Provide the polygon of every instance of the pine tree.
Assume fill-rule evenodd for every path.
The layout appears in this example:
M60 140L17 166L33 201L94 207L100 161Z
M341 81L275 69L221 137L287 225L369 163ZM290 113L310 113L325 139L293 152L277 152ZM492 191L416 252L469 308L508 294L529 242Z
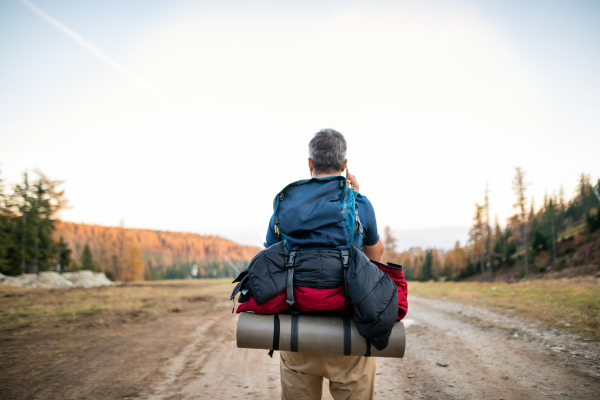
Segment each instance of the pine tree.
M11 210L11 206L9 202L9 197L5 194L3 180L1 177L1 170L0 172L0 272L6 274L14 275L17 271L12 268L11 259L11 254L14 254L16 247L16 241L14 236L15 232L13 217Z
M91 250L88 244L86 243L82 251L81 258L80 257L81 265L81 269L84 270L88 270L97 272L98 268L96 263L93 257Z
M57 244L55 245L57 254L57 272L64 271L68 270L71 264L71 256L72 252L68 245L64 240L62 236L61 236Z
M11 200L20 215L15 218L16 233L19 241L18 263L20 272L36 273L40 271L50 269L56 253L55 244L52 237L55 226L54 216L67 205L64 196L64 191L59 191L58 187L63 182L50 180L40 172L36 171L39 179L32 183L27 172L23 173L23 182L14 186L14 194Z
M482 206L475 203L476 209L475 215L473 219L474 223L473 227L471 229L470 234L471 240L473 244L473 250L478 258L480 264L481 270L481 280L485 279L484 278L484 246L483 242L485 229L483 219L483 214L485 210L485 206Z
M426 251L425 258L422 268L422 280L424 281L428 281L432 279L433 279L432 271L433 259L433 253L431 249L427 249Z
M518 209L521 213L521 218L522 236L524 248L525 258L524 256L525 268L525 276L528 277L529 275L528 259L527 252L528 254L527 237L526 228L525 209L526 205L525 204L526 200L525 193L527 185L524 181L525 177L525 173L520 167L516 167L516 175L513 181L513 189L517 197L517 202L512 206ZM518 253L517 255L517 263L518 261Z

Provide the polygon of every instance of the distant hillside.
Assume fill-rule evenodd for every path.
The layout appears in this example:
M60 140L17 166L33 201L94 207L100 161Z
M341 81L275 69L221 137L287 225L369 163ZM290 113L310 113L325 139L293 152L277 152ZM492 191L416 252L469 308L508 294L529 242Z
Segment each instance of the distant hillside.
M94 258L99 262L101 270L104 264L110 264L110 258L117 254L123 243L130 247L140 247L145 264L160 278L169 277L186 277L194 265L198 266L202 275L207 273L207 269L211 270L209 276L232 276L234 272L230 268L229 258L239 270L244 267L260 249L256 247L240 245L230 240L212 235L201 235L192 233L176 232L101 226L61 221L57 225L55 234L56 238L62 237L73 252L72 256L73 260L80 260L84 246L88 243ZM168 276L168 270L173 269L180 272L173 272Z
M536 207L534 201L526 196L527 186L525 172L520 168L515 168L515 176L512 182L516 200L514 205L516 213L507 220L504 229L500 225L498 219L491 217L489 192L487 186L481 204L475 204L473 224L468 231L468 240L461 245L457 241L453 248L446 251L431 247L424 250L408 245L431 246L441 243L454 235L464 237L467 230L459 228L447 228L417 232L394 232L388 225L384 232L385 250L384 259L403 265L407 279L428 280L500 280L512 282L531 277L551 277L558 278L582 275L600 275L600 179L593 183L590 176L582 173L573 196L568 199L563 188L545 195L541 207Z

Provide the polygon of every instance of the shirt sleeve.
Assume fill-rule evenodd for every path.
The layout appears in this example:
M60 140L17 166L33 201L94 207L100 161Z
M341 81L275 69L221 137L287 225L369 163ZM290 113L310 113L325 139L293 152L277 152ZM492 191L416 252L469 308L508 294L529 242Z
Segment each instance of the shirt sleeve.
M379 237L377 226L376 218L374 208L370 202L365 196L359 195L357 199L359 210L359 215L364 232L365 236L363 242L364 245L368 246L372 246L378 243Z
M273 215L270 220L266 237L266 242L265 240L264 246L267 248L276 243L280 241L281 239L276 236L275 233L275 227Z

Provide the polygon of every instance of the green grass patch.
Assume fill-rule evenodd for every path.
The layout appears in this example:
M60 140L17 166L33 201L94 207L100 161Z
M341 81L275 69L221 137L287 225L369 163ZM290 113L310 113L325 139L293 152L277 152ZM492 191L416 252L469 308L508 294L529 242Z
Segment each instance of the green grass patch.
M573 237L575 234L584 232L584 231L586 227L586 222L584 218L583 220L582 220L575 224L570 225L562 231L558 232L557 235L557 241L559 241L567 239Z

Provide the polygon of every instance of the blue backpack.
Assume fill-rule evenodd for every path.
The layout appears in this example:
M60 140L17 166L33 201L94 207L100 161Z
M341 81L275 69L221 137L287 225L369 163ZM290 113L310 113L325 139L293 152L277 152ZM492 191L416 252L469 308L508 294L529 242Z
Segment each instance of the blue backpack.
M358 193L348 187L346 179L341 176L324 177L297 181L288 185L275 197L273 205L274 213L275 234L284 241L289 250L313 249L332 249L347 250L354 246L362 250L363 242L363 228L360 222L356 200Z

